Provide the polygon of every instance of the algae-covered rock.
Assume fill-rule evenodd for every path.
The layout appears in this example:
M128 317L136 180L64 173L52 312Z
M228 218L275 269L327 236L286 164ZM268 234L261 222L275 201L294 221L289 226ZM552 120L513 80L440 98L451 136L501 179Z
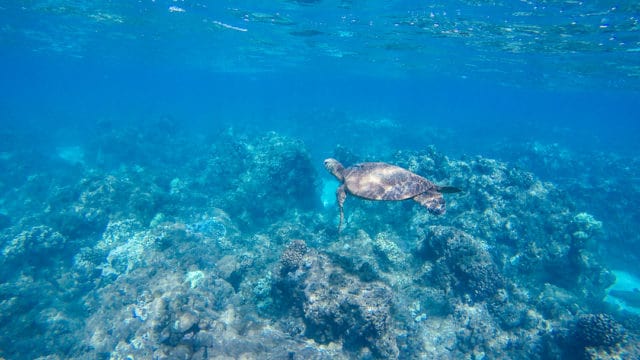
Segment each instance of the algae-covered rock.
M604 314L587 314L579 316L574 328L575 339L586 347L599 346L613 346L621 342L624 338L624 330L618 322L613 319L610 315Z
M379 257L381 257L384 263L397 269L405 268L407 264L407 254L398 246L397 241L400 240L398 236L388 232L381 232L383 233L378 233L373 243L374 250Z
M233 198L238 204L255 204L255 206L241 206L243 212L240 217L244 221L255 225L268 223L295 209L306 210L315 206L318 199L316 192L315 180L317 175L312 165L310 157L302 142L273 133L268 133L251 144L251 161L248 166L240 176L240 181ZM235 211L239 207L233 206L230 211Z
M308 250L306 243L302 240L294 240L286 247L282 254L280 259L280 263L282 266L282 271L289 271L300 267Z
M246 228L254 228L272 223L283 218L291 211L310 210L319 202L316 192L316 174L308 152L302 141L270 132L251 139L237 134L230 130L220 135L213 147L210 161L202 176L203 183L207 185L207 190L216 200L220 207L224 208Z
M284 254L302 254L302 260L293 262L298 266L292 266L291 255L283 256L278 278L274 285L274 294L282 306L290 306L300 311L307 326L306 335L322 343L329 343L342 340L348 350L359 352L368 347L376 357L387 358L398 358L399 352L393 332L393 320L391 311L393 303L392 289L380 282L363 282L332 263L327 256L315 250L305 250L300 241L292 242Z
M601 231L603 222L596 220L594 216L585 212L581 212L574 216L572 223L573 227L573 231L572 235L576 240L580 241L584 241L590 238L597 233Z
M271 132L225 130L220 133L185 135L178 121L149 122L149 127L124 130L109 128L77 149L84 154L81 165L30 155L28 151L5 149L0 158L2 170L0 212L11 217L7 225L0 214L0 331L0 357L92 359L144 359L269 358L273 359L474 358L638 358L638 319L631 313L619 314L602 303L605 288L613 281L609 270L601 264L599 255L613 244L636 244L637 224L632 222L638 193L635 163L612 162L605 173L618 176L607 180L583 174L573 180L585 186L563 188L513 164L481 156L455 158L434 148L391 153L391 144L372 135L391 132L405 141L409 135L396 122L352 118L339 129L358 131L357 138L376 146L362 148L362 143L342 142L355 150L339 146L333 155L348 164L380 160L404 167L436 182L463 188L463 193L447 196L447 214L436 218L413 202L377 202L348 198L347 225L340 234L335 228L335 209L317 206L315 161L301 140ZM550 151L539 155L556 172L569 165L566 176L585 172L567 153ZM344 133L311 140L321 142L351 137ZM632 265L637 254L630 246L622 255ZM321 159L332 154L312 153Z
M431 226L423 239L419 241L416 253L423 258L430 259L435 263L436 268L434 281L439 285L454 289L460 294L468 294L478 300L485 299L495 294L505 283L504 278L493 261L485 243L462 231L449 227Z
M59 253L63 251L67 240L62 234L47 226L40 225L24 231L13 238L2 250L3 260L8 261L20 261L31 264L46 263L51 259L51 254Z

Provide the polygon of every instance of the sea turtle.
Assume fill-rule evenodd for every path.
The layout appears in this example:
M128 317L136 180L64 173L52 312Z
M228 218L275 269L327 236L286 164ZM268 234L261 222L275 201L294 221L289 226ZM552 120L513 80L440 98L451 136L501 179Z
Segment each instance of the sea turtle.
M432 213L438 215L445 213L445 202L441 194L459 192L458 188L446 186L439 186L422 177L403 168L382 162L368 162L356 164L350 167L346 168L337 160L330 158L323 161L325 168L339 180L341 184L336 193L340 212L339 231L344 219L343 206L347 193L366 199L375 200L400 200L413 199L428 209Z

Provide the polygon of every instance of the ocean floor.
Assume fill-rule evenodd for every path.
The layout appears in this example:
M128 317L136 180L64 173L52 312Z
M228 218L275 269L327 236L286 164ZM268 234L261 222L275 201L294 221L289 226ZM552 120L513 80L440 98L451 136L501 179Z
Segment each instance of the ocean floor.
M607 296L605 297L605 301L618 307L623 311L629 312L640 316L640 278L624 271L613 270L612 272L615 276L615 281L607 290Z
M104 125L74 143L53 143L30 147L30 134L3 129L4 143L0 149L0 303L0 358L9 359L443 359L631 359L640 357L640 313L637 266L640 245L637 203L640 199L637 159L573 152L557 144L503 144L494 156L450 155L433 146L401 151L392 144L379 144L377 148L334 146L329 153L316 153L306 139L271 131L226 129L195 136L168 120L153 125L140 128ZM413 201L380 202L348 197L345 204L345 224L339 233L335 191L338 184L322 167L323 157L333 157L348 165L363 161L385 161L402 166L437 183L460 187L462 193L446 195L447 213L435 217Z

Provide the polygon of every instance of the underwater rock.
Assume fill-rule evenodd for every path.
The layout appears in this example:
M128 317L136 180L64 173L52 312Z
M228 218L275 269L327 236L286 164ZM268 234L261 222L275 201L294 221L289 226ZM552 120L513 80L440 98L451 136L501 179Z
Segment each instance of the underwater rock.
M303 240L294 240L286 247L282 254L280 258L280 263L282 266L282 271L287 272L299 268L302 264L304 257L309 249L306 244Z
M511 144L502 152L519 167L534 172L538 177L554 182L569 195L576 208L586 210L606 226L607 246L602 248L603 254L615 259L619 267L635 267L640 260L640 224L637 220L640 214L637 204L640 199L640 188L637 183L640 176L640 158L636 155L624 155L613 152L591 151L573 151L558 144L546 144L536 142L521 144ZM578 237L586 235L577 232Z
M527 304L517 301L519 299L512 299L508 291L504 289L499 289L494 296L487 301L487 307L493 316L499 323L502 329L511 329L520 327L531 328L538 324L526 324L527 321L531 321L531 318L534 314L528 312Z
M602 222L595 219L593 215L583 212L574 216L572 223L572 236L574 240L581 243L591 238L602 229Z
M74 257L73 262L72 272L79 284L79 286L89 286L93 285L91 281L101 276L102 270L100 266L105 260L107 253L106 251L91 247L82 247Z
M53 171L47 162L13 152L0 156L0 165L8 174L1 180L3 213L11 214L11 223L0 231L0 305L0 331L11 336L0 338L0 357L10 358L9 354L24 354L24 358L116 359L231 358L321 359L340 358L567 358L591 351L602 357L637 358L639 319L629 314L614 319L625 327L621 341L616 323L591 315L576 319L576 314L604 312L601 300L612 276L592 250L612 230L627 246L637 241L636 224L618 227L609 221L617 215L633 220L638 185L618 179L608 184L593 181L587 195L579 194L586 186L564 189L503 162L482 157L451 158L431 147L421 151L384 154L368 148L364 159L342 147L335 150L346 163L374 160L388 161L435 180L439 184L453 184L465 190L449 202L447 216L435 218L412 202L384 203L360 200L349 203L349 227L337 234L332 207L324 211L317 204L315 165L301 141L272 133L242 134L229 131L215 137L150 134L163 128L170 133L177 125L160 124L139 137L132 131L122 132L114 143L106 135L100 149L86 149L85 166ZM592 197L590 202L575 203L574 196ZM604 217L600 202L615 214ZM627 251L625 259L632 259L639 252ZM614 293L632 300L634 293ZM377 139L363 132L369 143Z
M237 214L245 223L253 226L272 223L294 209L307 210L312 208L319 202L315 185L317 175L311 162L309 154L301 141L289 138L271 132L266 134L251 145L251 163L240 176L240 181L233 197L234 202L227 207L232 214ZM247 206L243 204L256 204L256 206Z
M350 274L356 276L363 282L368 282L381 279L383 274L381 273L382 267L390 267L387 259L376 253L374 241L365 230L358 230L353 236L349 235L342 236L339 241L334 242L327 247L326 252L334 264Z
M511 274L515 274L540 288L545 282L568 288L578 288L590 283L601 268L593 258L589 242L576 240L571 234L581 229L596 237L597 222L591 227L584 222L586 218L573 211L574 205L565 192L553 184L536 179L531 173L509 166L505 163L481 157L454 161L440 155L414 151L403 160L408 168L426 172L435 166L446 169L447 181L465 190L460 196L452 197L445 218L436 218L417 213L411 218L411 226L420 238L426 235L430 226L440 224L457 228L477 238L485 240L494 254L500 254L501 267ZM598 292L602 284L591 287Z
M496 342L501 341L500 337L501 333L498 326L495 324L491 315L484 306L478 304L474 305L458 303L454 306L452 317L456 325L456 350L465 353L471 353L482 358L492 353L487 345L492 339Z
M134 214L142 222L149 223L158 212L164 204L166 200L166 193L158 186L155 183L147 181L136 181L137 186L131 189L126 208L130 214Z
M399 151L394 154L394 163L415 173L422 174L438 183L442 182L446 179L453 175L457 175L460 171L459 167L465 163L452 160L439 151L433 146L427 146L425 150L421 151ZM456 180L455 184L460 183Z
M0 336L0 356L9 359L32 359L46 355L55 358L63 358L62 354L69 354L71 348L77 344L77 337L84 325L77 312L81 307L79 298L82 296L76 292L74 288L59 281L64 276L55 270L62 262L56 262L50 265L51 260L39 261L26 260L10 266L0 265L0 332L7 335Z
M201 220L190 224L187 224L186 229L189 232L193 233L210 238L217 239L221 238L226 236L226 228L222 222L215 218L209 217L203 217Z
M186 236L195 238L195 240L208 244L213 245L217 248L222 249L226 251L230 251L237 248L236 242L241 241L241 234L235 222L231 218L229 214L220 208L215 208L211 209L207 209L206 213L194 215L190 214L189 219L183 226Z
M64 203L61 209L59 204L51 205L58 210L53 216L53 221L63 234L73 238L78 238L90 236L100 233L111 220L118 220L135 217L140 221L147 223L151 221L164 203L165 195L164 191L139 169L122 168L116 172L108 174L93 173L81 180L74 190L77 194L77 198L68 203Z
M246 136L234 132L233 128L230 128L219 134L213 142L209 151L210 156L208 157L203 169L199 170L202 172L199 182L203 187L202 191L216 189L217 192L225 193L230 191L234 191L242 180L242 174L246 172L251 166L252 160L252 146Z
M77 197L74 202L67 203L65 208L59 209L58 214L54 214L53 220L57 227L65 234L71 237L84 237L98 233L103 230L109 221L110 217L121 213L126 207L126 199L127 190L132 184L125 181L112 175L105 175L82 179L77 186Z
M85 343L89 346L78 350L81 358L95 358L107 356L111 358L176 359L239 358L264 358L323 359L342 358L334 350L319 348L307 342L296 340L272 326L271 321L261 319L251 312L251 306L241 307L242 301L231 285L211 272L200 269L183 272L178 260L164 259L150 267L137 269L116 279L96 292L87 305L96 309L87 320Z
M210 332L220 323L220 310L225 309L233 291L230 285L206 273L195 287L186 274L176 273L164 265L152 271L150 268L136 269L102 288L98 293L97 304L89 304L102 310L92 314L88 322L87 331L88 341L97 353L106 352L116 357L129 354L144 358L171 356L179 352L186 354L188 359L199 350L200 343L195 339L202 339L201 331ZM123 338L131 339L126 343L118 342Z
M408 258L407 255L397 244L401 239L395 234L389 231L386 232L378 233L373 243L373 251L381 258L383 265L390 266L396 269L402 269L406 267Z
M51 254L56 254L64 250L67 239L57 231L47 226L40 225L24 231L13 238L1 251L5 261L23 261L30 264L41 264L46 263L51 260Z
M229 129L218 136L211 148L209 158L204 169L193 169L202 173L193 185L198 192L205 195L195 201L209 201L226 210L242 228L255 230L262 226L269 225L285 218L289 212L308 210L317 205L319 201L316 195L316 173L310 159L310 155L301 141L270 132L251 138Z
M575 340L586 347L595 347L602 346L611 347L623 341L625 333L621 325L610 316L606 314L586 314L580 316L575 324L574 333Z
M107 253L104 263L101 265L103 277L117 276L124 273L127 273L146 264L146 256L153 247L156 237L148 231L142 230L142 225L133 219L119 221L111 221L107 226L100 240L95 247Z
M339 144L334 148L332 158L339 159L347 164L353 164L361 162L362 158L354 153L352 150L342 145Z
M205 264L209 267L214 267L219 259L219 253L223 247L223 239L216 239L210 242L208 238L202 237L187 230L189 224L166 222L159 224L152 228L147 228L134 219L116 221L110 221L95 248L105 254L103 262L100 266L103 277L115 277L149 265L152 259L149 254L163 253L163 258L172 259L179 259L186 267L190 264ZM238 266L242 265L242 269L246 269L252 261L251 257L239 256ZM236 239L236 231L234 230L229 234L232 240ZM225 228L236 229L232 223L226 223ZM216 222L215 229L222 225ZM234 277L239 273L231 271Z
M416 251L417 255L428 260L432 260L435 264L434 280L441 286L455 289L460 295L468 294L477 300L483 300L494 295L498 290L505 285L505 281L491 257L484 242L479 240L464 232L451 227L437 226L431 226L423 239L419 241Z
M367 348L378 358L398 358L399 352L393 332L393 322L391 312L393 295L391 289L381 282L364 282L333 264L328 257L315 250L306 248L300 239L289 245L281 258L280 269L274 283L274 295L283 307L292 307L300 311L306 324L306 335L321 343L328 343L336 341L343 341L347 351L363 351Z
M78 202L75 207L76 212L80 213L84 219L91 220L102 218L106 220L107 212L118 211L125 207L128 192L127 189L134 185L122 178L111 175L106 176L89 179L84 179L80 185L83 190L79 197Z
M250 254L246 253L239 255L227 255L222 257L216 264L216 273L234 287L234 290L238 291L241 283L254 264L254 259Z

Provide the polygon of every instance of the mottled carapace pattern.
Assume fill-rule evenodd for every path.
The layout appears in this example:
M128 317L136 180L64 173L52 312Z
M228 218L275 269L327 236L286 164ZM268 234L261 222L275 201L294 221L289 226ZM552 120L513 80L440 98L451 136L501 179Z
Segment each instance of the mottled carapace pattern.
M343 183L337 190L337 200L340 212L339 230L344 219L343 207L347 192L358 197L373 200L400 200L413 199L429 210L433 214L439 215L445 212L445 202L440 191L443 188L412 172L397 166L381 162L369 162L357 164L345 169L336 159L326 159L324 163L327 170Z
M368 199L377 200L404 200L432 190L436 192L437 186L424 178L400 167L380 162L369 162L355 165L344 170L344 175L346 188L353 195Z

